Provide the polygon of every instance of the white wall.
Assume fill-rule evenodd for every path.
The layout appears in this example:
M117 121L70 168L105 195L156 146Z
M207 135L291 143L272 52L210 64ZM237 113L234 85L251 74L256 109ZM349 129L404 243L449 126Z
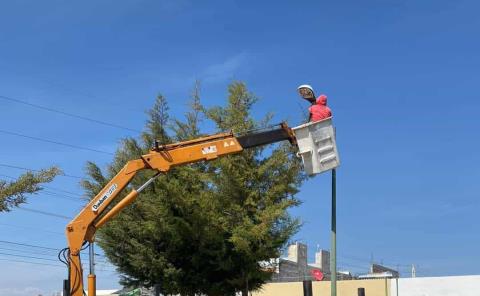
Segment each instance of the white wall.
M99 296L114 296L119 294L114 294L115 292L119 290L119 289L115 290L96 290L96 295ZM87 295L88 296L88 291L85 291Z
M479 296L480 294L480 275L474 275L472 276L459 276L435 277L400 278L398 281L398 295L397 294L396 279L391 279L391 296Z

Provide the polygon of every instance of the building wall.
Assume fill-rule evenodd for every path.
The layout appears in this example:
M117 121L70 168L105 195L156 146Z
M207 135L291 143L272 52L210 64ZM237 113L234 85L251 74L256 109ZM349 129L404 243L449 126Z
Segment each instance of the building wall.
M307 245L297 242L289 246L288 251L288 257L279 259L276 272L272 276L270 282L300 282L304 280L313 280L312 271L320 269L324 275L324 280L330 280L330 253L325 250L320 250L315 253L315 263L307 263ZM339 273L337 273L337 280L344 280L351 279L350 275Z
M362 280L340 281L337 282L337 296L354 296L358 295L357 292L360 287L365 288L365 296L387 296L391 295L385 293L390 293L390 288L391 284L389 279L376 279L374 280ZM290 283L272 283L264 285L261 291L254 292L252 296L303 296L303 282L292 282ZM330 295L330 282L323 281L321 282L313 282L312 284L314 296L319 296Z
M326 250L318 250L315 254L315 263L323 272L328 273L330 272L330 252Z
M306 265L307 263L307 247L306 245L302 243L296 242L295 244L291 244L288 248L288 260L299 263L299 264Z
M295 282L302 281L305 279L311 279L310 273L305 269L306 267L302 265L299 265L295 262L290 261L286 260L281 260L279 264L279 273L273 273L271 280L273 282Z
M400 278L398 282L398 296L476 296L480 295L480 278L479 274L474 276L459 276L435 277ZM397 296L396 289L396 280L391 280L391 296Z

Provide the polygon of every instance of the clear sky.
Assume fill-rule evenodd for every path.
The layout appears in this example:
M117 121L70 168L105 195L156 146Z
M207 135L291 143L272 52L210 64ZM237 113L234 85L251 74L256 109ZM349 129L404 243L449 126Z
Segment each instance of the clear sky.
M404 276L414 263L420 276L480 274L478 222L480 181L480 140L478 136L480 108L479 2L471 0L449 1L378 0L362 1L207 1L3 1L0 5L0 95L142 130L145 120L144 111L150 107L159 91L169 98L172 115L181 117L187 108L188 97L196 78L202 82L202 100L209 105L225 103L226 85L234 80L243 80L260 99L254 113L259 117L268 112L275 112L275 122L286 118L292 125L300 122L302 115L296 90L298 84L311 83L318 93L326 93L334 113L342 164L338 171L338 250L340 267L359 273L366 271L371 260L400 268ZM110 152L114 151L121 138L135 133L44 111L0 98L0 164L40 169L56 163L72 176L83 176L85 161L90 160L104 165L111 160L111 155L48 144L7 134L13 132ZM0 295L31 295L42 292L47 295L60 290L66 271L57 262L13 255L55 259L54 251L10 244L14 242L61 249L66 244L62 232L68 220L22 210L0 214ZM330 174L324 174L306 182L298 196L304 203L291 212L305 222L296 239L308 244L311 258L316 247L329 248ZM59 177L47 192L32 198L26 208L71 217L82 207L76 196L56 189L82 194L77 178ZM100 266L98 288L119 288L112 266ZM0 174L16 177L22 170L0 166ZM34 265L13 260L55 265Z

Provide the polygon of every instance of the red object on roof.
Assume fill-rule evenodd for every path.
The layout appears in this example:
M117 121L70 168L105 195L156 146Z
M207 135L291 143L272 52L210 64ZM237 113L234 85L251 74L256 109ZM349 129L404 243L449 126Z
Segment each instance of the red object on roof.
M314 279L318 281L322 281L324 279L324 275L321 270L317 269L313 269L312 268L311 273Z
M309 107L310 115L311 116L310 121L314 122L322 120L331 117L332 115L331 109L327 106L327 96L323 94L317 98L317 99L315 104Z

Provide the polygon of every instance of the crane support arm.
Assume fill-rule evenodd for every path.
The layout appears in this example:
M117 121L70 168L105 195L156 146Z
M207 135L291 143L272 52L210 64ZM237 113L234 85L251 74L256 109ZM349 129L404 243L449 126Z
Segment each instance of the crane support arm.
M289 140L292 145L296 144L295 136L291 130L285 123L281 123L280 128L274 129L269 129L261 131L254 133L250 133L236 137L242 147L245 149L261 146L285 140Z

